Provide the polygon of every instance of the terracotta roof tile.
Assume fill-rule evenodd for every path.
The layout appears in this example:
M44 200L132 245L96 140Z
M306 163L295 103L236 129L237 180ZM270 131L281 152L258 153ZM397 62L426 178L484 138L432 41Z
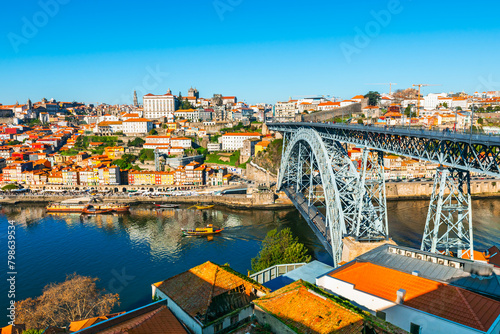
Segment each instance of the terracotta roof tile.
M460 324L484 331L488 330L500 313L500 302L494 300L461 288L437 282L432 280L376 265L371 263L353 262L332 272L328 276L353 284L357 290L395 302L398 290L403 288L406 292L404 300L404 305L417 309Z
M332 300L318 294L307 287L301 279L272 293L253 301L254 304L277 317L288 326L297 328L302 333L358 333L363 328L364 320L363 316L336 303Z
M208 261L183 273L170 278L162 282L157 285L160 290L168 296L180 307L192 317L202 317L207 311L210 295L212 295L212 299L233 289L244 286L244 293L248 296L253 295L253 290L256 289L263 292L270 292L267 288L249 278L235 274L232 270L225 266L219 266Z

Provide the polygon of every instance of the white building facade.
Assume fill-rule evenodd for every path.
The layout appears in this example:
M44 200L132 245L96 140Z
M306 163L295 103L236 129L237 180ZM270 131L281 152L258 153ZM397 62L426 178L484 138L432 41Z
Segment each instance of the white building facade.
M241 149L244 145L244 141L248 139L259 139L260 141L261 135L258 133L227 133L229 134L225 134L221 137L222 139L222 150L228 151L232 151Z
M177 98L173 95L172 95L170 90L166 93L168 94L160 95L147 94L143 96L144 117L151 119L158 119L166 117L174 113L177 107Z
M151 120L143 118L133 118L122 122L123 126L123 130L124 134L130 135L139 134L145 134L152 130L153 128L153 123Z

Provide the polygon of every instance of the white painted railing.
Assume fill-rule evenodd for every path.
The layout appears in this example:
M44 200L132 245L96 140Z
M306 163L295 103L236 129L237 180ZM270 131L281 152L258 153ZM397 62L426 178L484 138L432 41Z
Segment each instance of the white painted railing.
M307 263L294 263L292 264L282 264L273 266L265 269L256 273L250 275L249 277L261 284L265 283L275 278L283 275L293 270L301 267Z

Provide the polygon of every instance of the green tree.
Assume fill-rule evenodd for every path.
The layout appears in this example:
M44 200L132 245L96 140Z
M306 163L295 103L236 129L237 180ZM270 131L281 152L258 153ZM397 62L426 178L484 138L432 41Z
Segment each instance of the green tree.
M483 125L483 121L484 123L483 118L479 117L481 118L478 118L477 123L481 125Z
M39 330L35 329L28 329L30 330L23 331L22 334L44 334L42 333L46 330L42 329Z
M9 185L4 185L6 186L2 187L2 190L10 190L8 191L20 188L17 185L13 184L7 184Z
M293 236L290 228L285 228L279 232L275 229L268 232L262 243L262 248L258 256L252 259L251 263L253 272L258 272L274 265L291 263L306 262L310 262L312 257L308 254L308 250L304 244L298 242L298 238Z
M31 127L38 125L41 125L42 124L40 120L38 119L33 119L29 121L28 125Z
M132 168L132 164L137 160L137 157L135 155L131 154L123 154L121 158L113 161L113 164L117 166L121 169L127 170Z
M368 105L373 106L377 106L381 98L380 94L378 92L374 91L370 91L363 97L368 98Z
M144 161L154 161L154 150L152 149L142 149L140 152L138 159L142 162L140 163L144 163Z
M153 129L151 129L148 134L151 135L158 135L158 134L157 130Z
M448 104L445 102L442 104L444 108L448 108Z
M145 142L144 140L138 137L136 137L133 141L129 141L127 145L129 147L133 146L134 147L142 147Z
M358 119L357 122L359 124L364 124L363 119Z

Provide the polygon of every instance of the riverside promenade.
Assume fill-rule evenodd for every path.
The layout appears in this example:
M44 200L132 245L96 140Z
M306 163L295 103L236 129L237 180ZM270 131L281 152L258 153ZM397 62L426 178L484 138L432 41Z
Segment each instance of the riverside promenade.
M201 203L219 205L239 209L271 209L290 208L294 207L287 201L283 201L278 198L275 201L275 195L271 192L260 192L249 195L244 194L240 195L225 195L221 196L213 195L185 196L156 197L142 196L133 196L131 197L120 195L96 196L97 201L120 203L126 203L132 206L137 205L159 203L184 204L194 204ZM41 196L39 195L30 195L24 194L22 195L3 195L4 198L0 200L0 204L11 205L34 203L47 204L51 202L59 202L76 196L50 195Z

